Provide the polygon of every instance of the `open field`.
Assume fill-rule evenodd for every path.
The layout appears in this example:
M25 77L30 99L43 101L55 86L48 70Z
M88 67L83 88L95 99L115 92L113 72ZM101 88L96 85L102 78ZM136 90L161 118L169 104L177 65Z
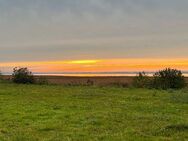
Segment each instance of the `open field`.
M35 76L36 79L40 79L42 77L42 78L47 80L50 84L55 84L72 85L87 85L88 80L92 82L93 82L94 85L103 86L107 86L117 84L115 85L120 84L121 86L121 84L129 86L131 85L135 77L131 76L99 76L89 77L85 76L79 77L73 76ZM11 79L11 76L9 75L5 76L2 77L5 79ZM188 77L185 77L185 79L188 85Z
M170 90L166 91L115 87L91 87L77 86L45 85L20 85L4 83L0 83L0 140L3 141L119 141L152 140L156 141L160 140L169 141L173 140L182 141L188 140L188 91L187 89L176 91Z

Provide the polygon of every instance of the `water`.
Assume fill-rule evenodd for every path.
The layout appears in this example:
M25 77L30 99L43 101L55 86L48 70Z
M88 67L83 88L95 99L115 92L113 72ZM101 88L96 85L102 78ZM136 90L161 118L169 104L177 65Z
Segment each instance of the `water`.
M68 76L83 77L89 77L104 76L135 76L140 72L69 72L55 73L57 72L49 73L36 73L35 71L34 75L50 76ZM146 75L151 76L153 76L154 72L146 72ZM183 72L183 75L187 77L188 77L188 72ZM11 73L3 73L3 75L11 75Z
M82 77L86 76L84 77L89 77L104 76L134 76L138 75L139 72L79 72L73 73L68 72L64 73L37 73L33 74L36 75L51 76L71 76ZM151 76L153 76L154 72L146 72L146 75ZM187 77L188 77L188 72L183 72L183 75Z

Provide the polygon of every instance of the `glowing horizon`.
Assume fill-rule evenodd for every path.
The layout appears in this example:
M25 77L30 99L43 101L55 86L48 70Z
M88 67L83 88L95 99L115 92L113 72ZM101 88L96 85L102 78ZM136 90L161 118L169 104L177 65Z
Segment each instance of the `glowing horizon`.
M3 68L4 73L5 72L11 72L14 67L27 67L33 71L34 72L41 72L45 73L56 72L120 72L124 71L128 72L135 71L154 71L170 67L170 68L174 68L179 69L183 71L187 71L188 69L188 59L155 59L149 58L145 59L141 58L139 59L106 59L86 60L74 60L56 61L26 62L16 62L2 63L0 64L0 68Z

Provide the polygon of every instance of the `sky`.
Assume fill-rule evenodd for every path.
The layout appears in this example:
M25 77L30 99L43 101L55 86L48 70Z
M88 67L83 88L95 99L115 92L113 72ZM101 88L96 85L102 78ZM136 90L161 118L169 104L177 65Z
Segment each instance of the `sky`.
M188 0L0 0L0 71L9 72L16 66L27 67L36 72L92 71L120 71L155 70L167 67L171 67L188 70Z

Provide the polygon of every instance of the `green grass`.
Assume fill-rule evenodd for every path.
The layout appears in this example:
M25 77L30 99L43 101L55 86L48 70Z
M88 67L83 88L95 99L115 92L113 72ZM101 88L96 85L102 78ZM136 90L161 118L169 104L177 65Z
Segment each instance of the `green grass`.
M2 83L0 86L0 141L146 141L152 141L169 141L174 140L181 141L188 140L188 90L172 91L174 90L165 91L129 88L107 87L91 87L77 86L73 87L69 86L51 85L19 85Z

